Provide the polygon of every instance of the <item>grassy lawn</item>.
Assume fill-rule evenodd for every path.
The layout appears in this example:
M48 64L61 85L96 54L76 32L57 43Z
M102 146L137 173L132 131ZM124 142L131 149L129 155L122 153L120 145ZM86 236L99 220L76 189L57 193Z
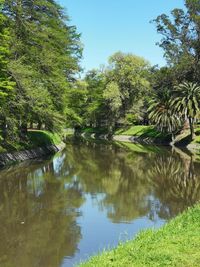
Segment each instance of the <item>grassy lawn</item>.
M159 134L155 129L153 126L135 125L137 126L133 126L126 128L117 129L115 132L116 135L125 135L136 136L140 136L144 134L149 133L155 135Z
M128 128L123 129L119 129L115 131L115 135L120 135L135 136L143 138L151 138L156 140L157 139L162 141L166 141L165 140L170 142L170 135L167 135L156 130L154 126L149 126L139 125L135 125L137 126L132 126Z
M156 153L160 152L165 148L158 147L160 146L150 145L145 145L132 143L126 142L115 142L117 145L121 147L126 149L126 148L130 151L131 151L139 153Z
M147 230L140 233L135 240L129 241L125 244L121 244L116 248L110 251L106 251L99 255L91 258L89 261L80 265L82 267L108 267L106 266L115 267L165 267L200 267L200 205L197 206L188 210L174 219L158 230Z

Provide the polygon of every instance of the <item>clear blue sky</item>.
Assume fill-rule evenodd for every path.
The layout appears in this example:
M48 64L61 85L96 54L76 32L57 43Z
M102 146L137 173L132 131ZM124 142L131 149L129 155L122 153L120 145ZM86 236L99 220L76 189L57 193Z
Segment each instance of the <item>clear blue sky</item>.
M72 24L77 26L78 31L83 34L81 39L84 46L84 58L81 65L87 70L98 67L101 64L106 64L108 57L117 51L129 52L143 57L150 61L153 64L158 64L161 66L165 64L162 50L154 44L161 38L157 33L154 25L148 22L162 13L169 13L174 8L183 8L184 4L184 0L58 0L59 3L66 8Z

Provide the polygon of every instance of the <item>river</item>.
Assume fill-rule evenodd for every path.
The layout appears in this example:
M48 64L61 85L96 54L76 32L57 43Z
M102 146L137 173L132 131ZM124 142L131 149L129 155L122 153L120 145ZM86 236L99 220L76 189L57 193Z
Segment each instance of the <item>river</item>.
M98 143L76 142L72 144L67 144L66 149L51 158L28 161L5 169L0 171L0 266L25 267L65 267L72 266L106 248L110 248L133 237L142 229L159 227L188 207L200 200L200 164L189 155L165 148L153 147L145 147L129 144L123 145Z

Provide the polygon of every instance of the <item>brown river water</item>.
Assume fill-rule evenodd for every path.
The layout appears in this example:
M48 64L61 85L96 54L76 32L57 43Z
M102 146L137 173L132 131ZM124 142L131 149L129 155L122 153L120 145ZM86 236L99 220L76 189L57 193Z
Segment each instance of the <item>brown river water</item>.
M76 142L72 144L67 144L66 149L51 158L28 161L5 169L0 171L0 266L5 267L65 267L72 266L105 249L114 247L120 242L124 242L133 237L140 231L147 228L155 228L159 227L188 207L200 200L200 164L190 155L165 148L152 147L136 145L123 145L99 143Z

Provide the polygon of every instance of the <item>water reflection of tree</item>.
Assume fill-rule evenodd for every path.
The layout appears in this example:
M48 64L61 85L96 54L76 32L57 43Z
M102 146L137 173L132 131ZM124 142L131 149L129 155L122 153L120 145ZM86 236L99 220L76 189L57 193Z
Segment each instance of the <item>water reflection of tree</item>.
M127 153L124 149L111 145L97 145L93 144L93 147L85 145L69 146L67 148L69 157L68 158L70 165L76 165L77 169L76 177L79 177L79 182L84 191L93 195L94 202L98 205L99 209L105 209L107 212L107 216L114 222L129 221L147 214L150 208L150 204L148 200L148 196L150 193L150 187L145 175L145 167L144 156L136 155L132 153ZM98 194L102 194L103 197L99 198L94 197Z
M158 216L165 219L175 215L200 199L200 169L199 164L194 163L191 158L182 158L178 155L170 152L145 154L125 151L124 149L111 144L107 145L85 144L67 145L66 152L62 153L52 161L41 162L28 165L25 164L0 172L0 225L1 229L0 242L0 266L9 266L32 267L30 266L57 267L65 256L73 256L77 249L77 245L81 237L81 230L77 224L78 208L83 204L85 192L90 194L94 202L100 210L106 211L108 217L114 222L131 221L142 216L147 216L153 220Z
M78 182L83 191L92 194L95 201L99 208L107 210L107 215L113 222L130 221L134 219L145 215L154 220L158 217L166 219L176 215L187 207L190 206L200 199L200 179L199 164L195 165L191 159L180 158L178 154L167 151L157 153L152 153L144 154L132 152L128 152L114 145L88 145L68 146L69 161L71 166L76 166L76 171L72 174L78 177ZM102 194L102 198L95 198L95 194Z
M156 155L154 162L148 173L149 180L153 184L154 192L160 201L160 204L157 212L159 213L160 217L169 218L176 215L181 212L189 206L191 206L199 200L200 200L200 172L199 165L194 163L191 157L180 158L179 154L169 154L167 155Z
M73 256L77 249L77 245L81 237L81 231L76 222L77 216L79 215L76 208L80 206L84 201L82 192L73 187L73 184L67 187L65 186L66 182L62 175L63 167L60 168L60 172L54 173L54 167L52 161L45 163L28 165L24 165L1 172L0 181L0 226L1 230L0 241L0 266L18 266L23 267L40 266L55 267L60 266L61 262L65 256Z

